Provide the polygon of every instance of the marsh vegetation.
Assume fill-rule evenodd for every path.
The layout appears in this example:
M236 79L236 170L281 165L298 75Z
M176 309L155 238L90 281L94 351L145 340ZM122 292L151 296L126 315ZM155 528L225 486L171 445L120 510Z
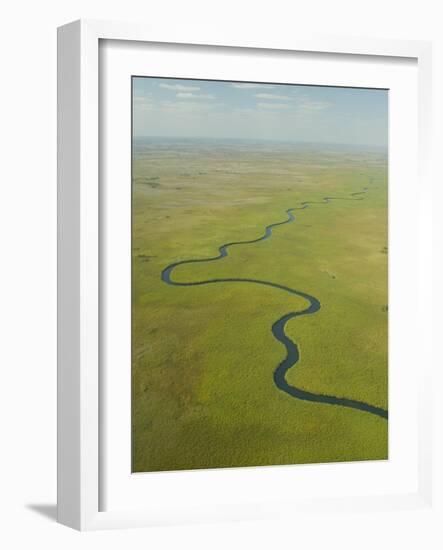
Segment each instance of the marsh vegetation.
M313 315L295 316L284 325L284 334L298 346L299 360L284 374L287 384L305 392L361 402L381 410L388 410L387 325L387 159L383 151L340 147L257 142L202 140L157 140L140 138L134 142L133 174L132 281L132 411L133 471L147 471L382 459L387 459L388 421L383 417L353 408L298 399L276 386L273 375L288 353L286 347L274 337L272 326L290 312L301 312L307 308L306 295L313 296L322 306ZM270 285L236 284L233 280L265 281L302 292L290 295ZM222 243L256 241L232 246L226 256L216 261L183 262L217 257ZM165 284L161 274L171 264L177 264L170 278L181 285ZM271 238L259 240L268 225L275 224ZM283 224L291 207L295 220ZM189 284L217 279L217 284ZM327 197L362 200L323 200Z

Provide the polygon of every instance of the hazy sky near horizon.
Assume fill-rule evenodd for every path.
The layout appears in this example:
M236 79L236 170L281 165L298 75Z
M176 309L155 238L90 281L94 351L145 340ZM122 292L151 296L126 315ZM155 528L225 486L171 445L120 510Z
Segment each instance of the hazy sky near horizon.
M133 77L133 136L232 138L352 144L359 145L386 146L388 142L388 90L380 90L310 86L209 81L142 77Z

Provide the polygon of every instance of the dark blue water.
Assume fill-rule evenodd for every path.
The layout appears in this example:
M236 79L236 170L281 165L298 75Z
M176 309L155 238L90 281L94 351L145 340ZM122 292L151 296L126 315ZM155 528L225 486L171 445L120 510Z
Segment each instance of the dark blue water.
M300 355L297 344L290 339L285 332L285 328L288 322L297 317L314 314L320 310L321 304L317 298L304 292L279 284L264 280L241 278L221 278L190 282L179 282L172 280L172 273L176 267L187 264L208 262L220 260L228 255L228 248L237 245L253 244L271 238L273 228L295 221L293 211L306 209L313 204L326 204L334 200L364 200L358 195L364 195L369 188L365 188L360 192L352 193L350 197L326 197L321 201L302 202L300 207L296 207L286 210L288 219L268 225L263 235L256 239L247 241L237 241L224 244L219 247L219 255L203 259L191 259L179 261L169 265L161 272L161 278L166 284L177 286L195 286L222 283L243 283L263 285L272 287L290 294L299 296L307 301L308 307L301 311L291 312L278 319L272 326L272 334L286 349L286 357L278 366L274 372L274 380L276 387L293 397L302 400L357 409L361 411L376 415L382 418L388 419L388 411L361 401L329 395L312 393L290 385L286 379L286 373L299 361Z

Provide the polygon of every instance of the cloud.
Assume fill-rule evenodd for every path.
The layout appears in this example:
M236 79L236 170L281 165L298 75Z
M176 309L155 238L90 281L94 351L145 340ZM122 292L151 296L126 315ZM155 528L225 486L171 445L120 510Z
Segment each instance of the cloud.
M196 94L188 92L180 92L176 94L177 99L178 98L201 99L215 99L215 96L214 96L210 94Z
M153 103L150 97L144 96L135 96L133 102L134 100L134 110L144 110L142 111L152 110L154 107Z
M171 90L178 92L190 92L197 91L201 90L199 86L186 85L178 84L173 84L161 83L160 82L159 87Z
M253 95L258 98L260 99L273 100L288 100L292 99L292 98L288 96L269 93L258 93Z
M206 114L210 111L213 111L223 105L214 102L206 103L203 101L197 101L192 98L188 99L180 100L165 100L160 103L157 109L160 113L162 111L172 113L179 115L193 114L197 115L202 114Z
M303 96L298 100L297 108L298 112L303 113L312 113L320 111L329 108L332 104L332 103L325 101L312 100L305 96Z
M286 103L258 103L257 106L258 108L265 109L273 110L288 109L289 105Z
M269 89L274 87L273 85L265 84L245 83L231 83L232 88L243 89L251 89L264 88Z
M257 103L257 109L278 110L285 109L290 111L288 112L301 116L306 116L313 115L330 107L333 105L331 102L312 99L305 95L301 96L296 99L281 95L264 93L253 94L259 99L265 100L267 101Z

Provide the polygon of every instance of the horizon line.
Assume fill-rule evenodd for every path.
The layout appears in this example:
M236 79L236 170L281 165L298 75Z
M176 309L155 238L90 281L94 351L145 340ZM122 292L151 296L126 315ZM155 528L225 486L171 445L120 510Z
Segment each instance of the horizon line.
M388 149L390 144L349 143L345 142L294 140L265 138L239 137L217 136L189 136L167 135L163 136L159 135L148 135L144 134L142 135L132 135L133 139L147 138L152 139L165 139L188 140L211 140L215 141L217 140L221 141L226 140L270 143L301 144L309 144L330 145L354 147L368 147Z

